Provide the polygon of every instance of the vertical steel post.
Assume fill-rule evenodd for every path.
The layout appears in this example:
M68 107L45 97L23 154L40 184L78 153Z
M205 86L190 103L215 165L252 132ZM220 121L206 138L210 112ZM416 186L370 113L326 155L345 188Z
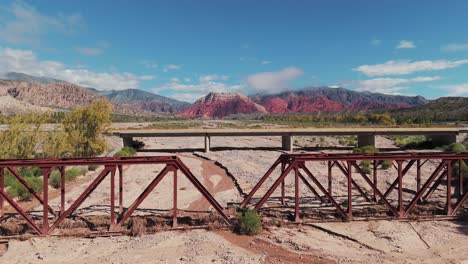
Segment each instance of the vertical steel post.
M403 202L403 196L402 198L403 193L403 189L402 176L403 178L402 171L402 162L401 160L397 160L398 170L398 208L399 214L401 217L404 213Z
M4 185L4 168L2 167L0 167L0 190L4 191L5 186ZM4 199L2 195L0 195L0 218L4 216Z
M61 167L60 165L59 170L61 178L60 189L61 187L61 194L60 192L61 199L60 214L63 214L65 210L64 207L65 209L65 169L62 165Z
M173 181L173 224L173 228L176 228L177 226L177 188L177 170L178 169L174 168Z
M328 191L330 195L331 197L332 195L332 166L333 168L332 164L332 161L328 161Z
M447 164L447 193L446 197L447 199L446 203L447 211L447 215L449 215L450 216L452 212L451 199L451 183L452 177L451 179L452 169L452 161L449 161Z
M295 222L299 222L300 221L299 208L299 176L298 165L296 164L294 165L295 179Z
M416 185L417 192L419 192L421 188L421 162L419 158L417 161L417 172L416 176L417 186Z
M48 198L48 194L49 176L51 168L49 167L40 167L43 177L43 219L42 234L47 234L49 230L48 214L49 210L48 202L49 202Z
M464 187L463 182L463 160L461 159L459 159L459 169L458 173L459 185L459 196L460 200L463 195L463 191Z
M348 202L347 211L348 219L351 220L352 220L353 217L352 212L352 167L351 167L352 165L350 161L347 161L347 178L348 196Z
M111 220L110 226L112 227L116 224L115 217L115 175L116 169L114 166L111 171L110 182L110 222Z
M119 179L119 214L122 214L123 212L123 169L122 165L118 165Z
M281 203L284 207L286 205L285 198L285 179L284 179L281 184ZM285 165L284 160L281 164L281 174L283 173L285 168Z
M377 183L377 166L379 161L375 160L373 160L373 183L376 188L378 188ZM377 202L377 198L376 191L374 188L373 192L373 196L374 202Z

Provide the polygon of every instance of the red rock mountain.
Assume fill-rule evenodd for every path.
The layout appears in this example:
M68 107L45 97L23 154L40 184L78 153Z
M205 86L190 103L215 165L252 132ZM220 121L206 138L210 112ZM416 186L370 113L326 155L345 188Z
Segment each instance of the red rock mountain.
M196 118L203 118L208 119L212 118L217 119L222 118L229 115L236 114L266 113L268 112L264 107L253 102L246 96L238 93L213 93L213 92L200 99L190 106L186 108L179 113L180 116Z
M407 108L426 104L428 101L420 96L416 96L412 97L408 96L389 95L376 93L352 91L342 88L318 87L316 88L311 88L295 91L290 91L277 94L263 95L256 95L249 97L252 101L265 107L268 112L273 113L292 113L317 112L321 111L328 112L351 111L356 111L380 109L392 109Z

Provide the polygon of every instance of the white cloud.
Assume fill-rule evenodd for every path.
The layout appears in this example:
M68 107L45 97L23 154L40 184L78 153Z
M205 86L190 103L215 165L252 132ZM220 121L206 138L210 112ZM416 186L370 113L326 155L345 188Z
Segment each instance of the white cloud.
M177 70L181 68L181 66L180 65L170 64L168 65L166 65L163 70L163 72L167 72L171 70Z
M203 97L207 95L206 93L176 93L171 95L168 97L181 101L188 102L192 103Z
M82 47L80 48L76 48L76 51L81 54L87 56L96 56L102 54L103 50L99 48L92 48Z
M140 63L146 68L152 69L157 68L160 66L156 63L151 61L146 60L142 60Z
M461 84L454 85L450 85L440 86L439 88L449 91L448 96L468 96L468 83L463 83Z
M397 75L408 74L415 73L413 72L427 71L442 70L457 67L468 63L468 59L462 59L464 60L450 61L445 60L427 61L411 61L407 60L401 61L388 61L382 64L368 65L362 65L352 70L361 72L369 76Z
M401 40L399 43L399 45L395 48L400 49L405 49L416 48L415 44L413 43L415 42L405 40Z
M255 74L248 77L246 81L250 87L260 92L276 92L279 90L290 88L290 82L296 79L303 74L303 70L295 67L291 67L275 72L264 72Z
M423 77L407 78L409 79L403 78L378 78L366 80L352 81L344 84L344 86L350 86L354 88L359 91L368 91L373 92L390 94L394 94L402 90L408 89L407 85L414 84L412 83L429 82L436 81L442 78L438 76L430 76L428 77Z
M81 29L84 24L83 20L80 14L65 15L61 14L54 16L49 16L42 14L33 7L21 1L15 1L8 7L4 8L0 8L0 39L8 43L21 44L39 44L41 41L41 37L51 33L58 33L64 35L72 34Z
M118 90L130 88L137 88L140 81L152 80L156 76L148 75L139 76L129 73L118 73L96 72L84 69L74 68L70 68L61 62L51 61L40 61L32 51L28 50L22 50L7 48L0 48L0 73L13 72L20 72L36 76L43 76L55 78L87 87L91 87L103 90Z
M442 47L442 50L448 52L465 51L467 51L468 49L468 43L464 43L462 44L448 44Z
M382 41L379 39L375 39L371 40L370 44L371 42L371 45L377 46L380 45Z
M199 81L202 83L206 83L211 81L220 80L225 81L229 79L229 77L225 75L224 75L211 74L211 75L200 76Z
M192 80L190 78L186 77L184 79L185 82L189 82Z
M260 64L265 65L273 63L271 62L273 61L264 60L260 62L262 63Z
M158 93L165 91L173 92L171 97L176 99L185 101L192 102L201 97L202 97L211 92L226 92L230 93L235 92L239 92L245 88L245 86L240 84L234 85L229 85L219 81L224 81L228 79L228 77L224 75L212 75L200 76L199 83L193 84L188 84L180 83L178 78L172 78L170 82L163 85L163 86L151 89L153 92Z

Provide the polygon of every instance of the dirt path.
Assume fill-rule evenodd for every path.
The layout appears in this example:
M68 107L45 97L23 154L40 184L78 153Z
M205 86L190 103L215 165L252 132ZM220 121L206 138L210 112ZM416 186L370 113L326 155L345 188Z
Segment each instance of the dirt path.
M315 263L319 264L324 263L335 263L334 261L322 257L317 255L313 255L291 251L280 246L264 240L257 236L243 236L237 235L229 231L216 231L216 233L221 236L226 240L236 246L256 254L262 255L262 254L266 255L264 263Z
M218 166L212 161L196 157L185 155L179 155L185 158L196 159L202 162L201 167L201 175L203 178L203 183L202 183L209 192L214 195L214 194L233 189L235 189L234 183L224 170ZM209 210L210 206L209 202L203 197L201 197L191 203L187 209L195 211L202 211Z

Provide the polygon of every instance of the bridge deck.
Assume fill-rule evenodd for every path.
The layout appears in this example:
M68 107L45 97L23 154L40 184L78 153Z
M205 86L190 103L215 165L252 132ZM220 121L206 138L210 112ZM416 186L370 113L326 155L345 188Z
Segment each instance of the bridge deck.
M139 130L127 130L115 131L114 135L122 137L189 137L212 136L287 136L328 135L415 135L442 135L464 133L468 132L468 128L452 127L434 127L428 128L400 127L396 128L366 127L338 127L334 128L292 128L270 129L181 129L161 130L157 129Z

